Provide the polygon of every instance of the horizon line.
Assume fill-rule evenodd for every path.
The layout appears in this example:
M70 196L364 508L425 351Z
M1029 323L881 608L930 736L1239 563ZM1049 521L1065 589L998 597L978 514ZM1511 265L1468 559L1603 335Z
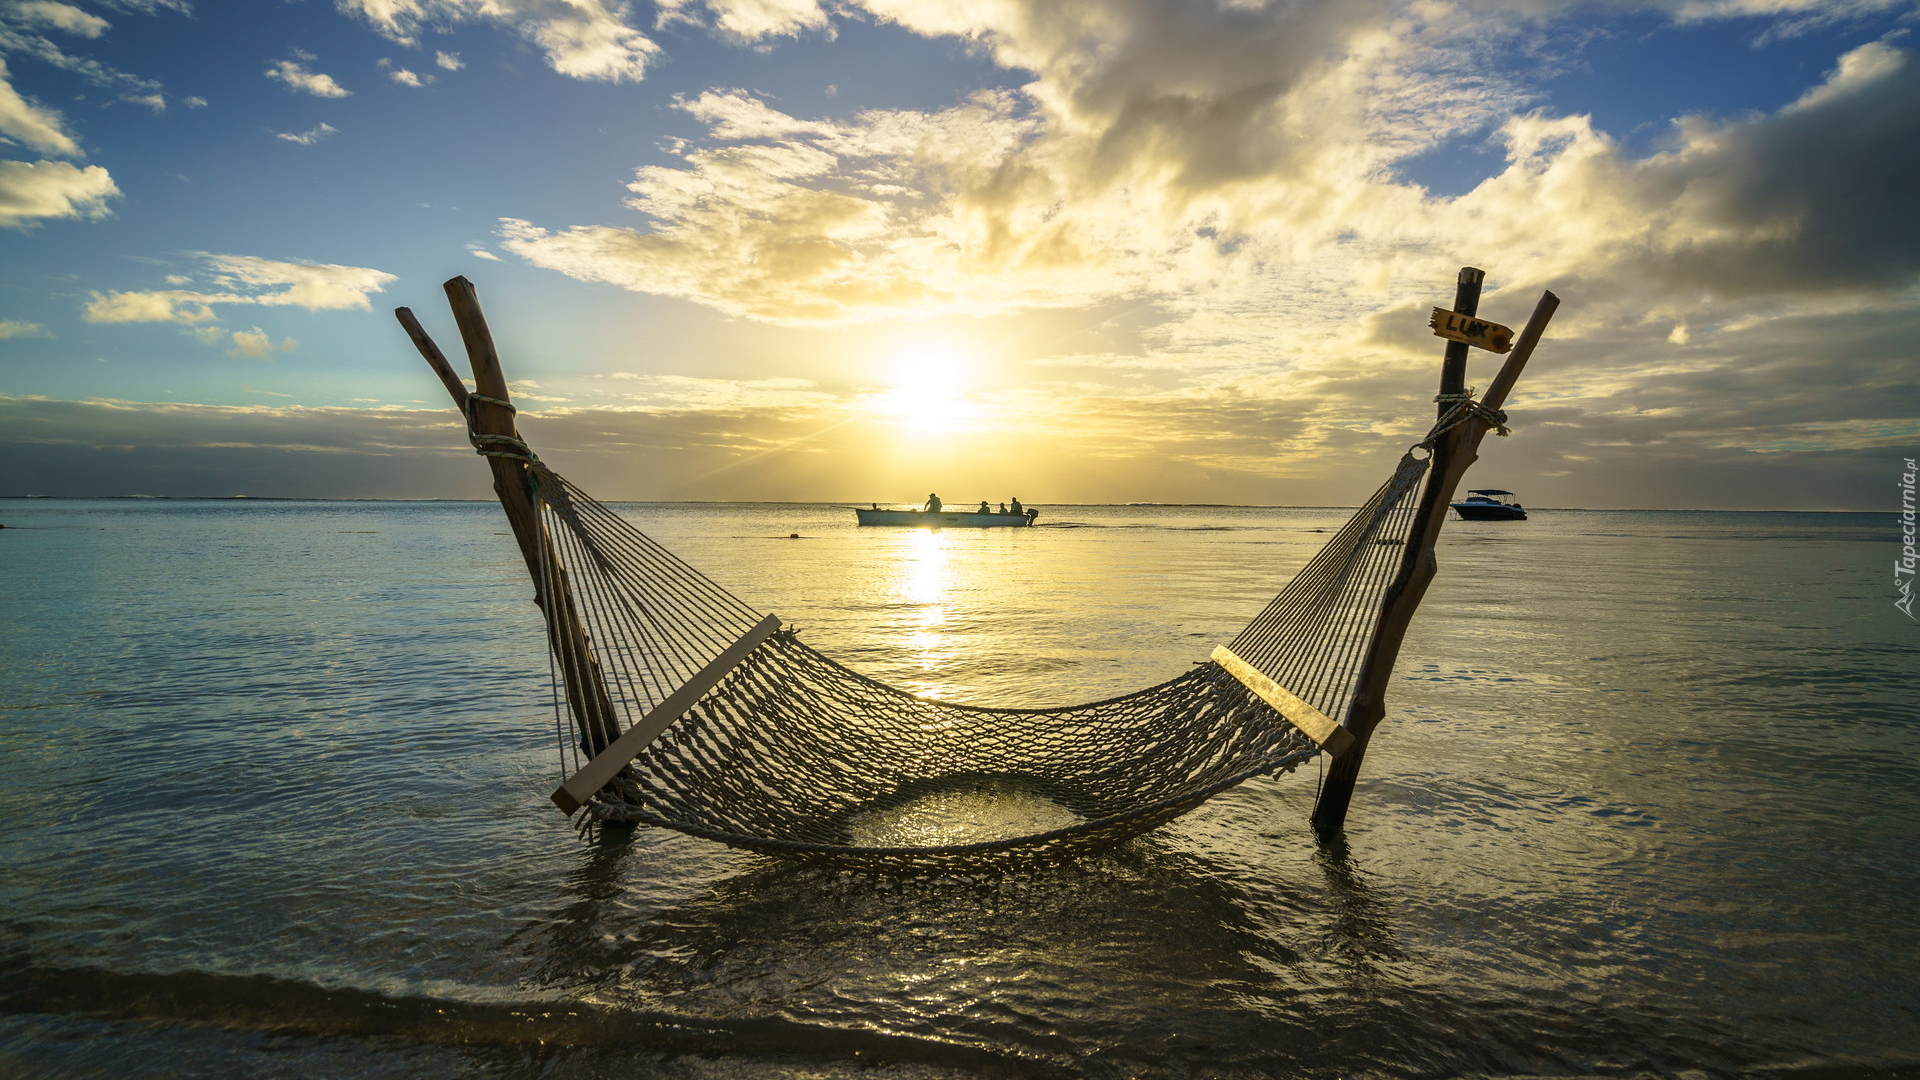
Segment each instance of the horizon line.
M191 501L356 503L455 503L494 504L495 499L447 497L226 495L154 495L140 493L115 495L74 495L0 494L0 501ZM1800 508L1608 507L1559 507L1529 506L1528 512L1756 513L1883 513L1898 516L1899 510L1870 510L1839 508ZM1154 502L1051 502L1025 504L1032 507L1080 507L1206 509L1354 509L1358 504L1254 504ZM645 499L601 499L605 504L800 506L860 509L853 500Z

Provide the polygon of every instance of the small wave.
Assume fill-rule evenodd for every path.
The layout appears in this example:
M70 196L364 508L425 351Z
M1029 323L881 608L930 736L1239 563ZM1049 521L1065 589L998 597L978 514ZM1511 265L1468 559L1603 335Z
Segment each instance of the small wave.
M530 1049L640 1047L660 1053L795 1058L944 1065L1002 1073L1032 1073L1045 1064L1026 1057L896 1033L810 1024L774 1016L713 1018L656 1011L623 1009L574 1000L486 1001L389 994L354 988L335 988L269 975L237 975L202 972L147 973L0 964L6 990L0 993L0 1008L8 1012L79 1016L145 1023L204 1025L313 1038L368 1037L419 1044Z

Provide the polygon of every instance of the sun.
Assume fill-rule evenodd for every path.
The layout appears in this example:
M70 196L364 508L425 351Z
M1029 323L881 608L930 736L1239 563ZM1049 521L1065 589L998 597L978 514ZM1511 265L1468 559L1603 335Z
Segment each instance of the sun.
M977 360L958 342L922 338L894 349L883 365L883 378L887 389L877 397L876 410L896 420L929 430L946 430L971 418L979 406L969 396L977 374Z

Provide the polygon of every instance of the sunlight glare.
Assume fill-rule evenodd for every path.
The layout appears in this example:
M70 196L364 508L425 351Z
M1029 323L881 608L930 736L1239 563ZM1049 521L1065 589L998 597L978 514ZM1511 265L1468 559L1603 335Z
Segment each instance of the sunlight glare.
M979 412L978 406L969 400L968 392L976 374L975 360L956 342L921 339L897 349L885 366L885 383L892 388L880 395L877 405L880 412L896 420L909 421L922 430L948 430Z

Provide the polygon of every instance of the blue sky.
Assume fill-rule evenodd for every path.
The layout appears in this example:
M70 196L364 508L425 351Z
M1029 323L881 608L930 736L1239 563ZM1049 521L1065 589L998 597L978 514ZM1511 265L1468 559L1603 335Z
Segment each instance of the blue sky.
M1919 445L1920 79L1912 3L1207 3L1194 0L878 0L823 7L809 1L357 0L219 4L161 0L0 0L0 436L19 465L0 494L483 496L486 481L389 311L406 303L457 353L439 282L460 273L478 283L535 438L559 468L608 497L906 500L929 488L1050 501L1352 502L1372 487L1427 416L1439 346L1423 325L1463 262L1488 269L1487 315L1518 325L1543 287L1566 304L1511 410L1518 434L1488 448L1474 477L1543 505L1881 508L1898 461Z

